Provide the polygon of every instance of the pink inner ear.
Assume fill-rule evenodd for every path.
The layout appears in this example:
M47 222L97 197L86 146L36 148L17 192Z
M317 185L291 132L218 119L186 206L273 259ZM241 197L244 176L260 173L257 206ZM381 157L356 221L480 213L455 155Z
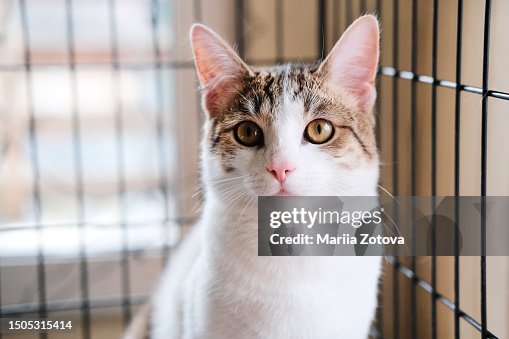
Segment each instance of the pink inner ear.
M209 113L213 115L221 112L215 112L222 109L223 104L226 100L226 97L231 93L235 93L235 83L230 83L226 81L226 79L221 80L219 78L218 81L203 88L204 98L206 107Z
M197 24L192 27L191 33L191 37L196 67L200 83L204 91L204 102L209 114L213 115L219 111L229 95L235 91L240 81L249 71L247 67L232 49L215 33L205 26Z
M379 55L379 31L378 22L374 16L368 15L356 20L343 35L321 66L326 74L329 81L333 86L345 89L355 96L357 102L363 111L370 111L376 98L375 81Z

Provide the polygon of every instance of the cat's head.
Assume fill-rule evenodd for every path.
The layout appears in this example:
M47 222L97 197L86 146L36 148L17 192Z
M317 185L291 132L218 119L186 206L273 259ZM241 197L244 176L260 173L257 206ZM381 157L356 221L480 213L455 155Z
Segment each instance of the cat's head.
M343 35L323 62L318 65L287 65L265 68L248 67L229 46L216 34L205 26L197 24L191 29L191 38L197 72L202 89L202 103L207 116L202 147L202 154L204 182L221 200L255 197L259 195L375 195L378 178L378 155L375 141L373 108L376 96L375 82L379 53L379 30L377 18L367 15L356 20Z

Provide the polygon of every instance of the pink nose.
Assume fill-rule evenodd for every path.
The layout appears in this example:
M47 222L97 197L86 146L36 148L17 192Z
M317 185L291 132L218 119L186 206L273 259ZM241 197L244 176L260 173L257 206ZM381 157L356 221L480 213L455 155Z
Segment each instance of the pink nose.
M272 163L267 166L267 171L273 176L282 184L284 183L287 177L287 176L296 168L288 163L285 162L276 164Z

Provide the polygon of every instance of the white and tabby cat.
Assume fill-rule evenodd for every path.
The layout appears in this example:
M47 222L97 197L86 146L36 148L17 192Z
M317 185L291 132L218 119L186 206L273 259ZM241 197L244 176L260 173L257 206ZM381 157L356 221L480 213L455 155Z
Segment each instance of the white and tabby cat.
M377 195L379 164L374 132L375 79L379 53L379 27L376 17L368 15L357 19L343 35L324 62L317 66L287 65L268 68L248 67L221 38L208 28L200 24L192 26L191 37L197 72L203 91L203 107L207 114L202 145L202 178L206 189L203 210L199 223L170 262L154 301L151 314L150 335L154 338L292 338L367 338L377 304L377 291L381 262L381 257L257 257L257 196L262 195Z

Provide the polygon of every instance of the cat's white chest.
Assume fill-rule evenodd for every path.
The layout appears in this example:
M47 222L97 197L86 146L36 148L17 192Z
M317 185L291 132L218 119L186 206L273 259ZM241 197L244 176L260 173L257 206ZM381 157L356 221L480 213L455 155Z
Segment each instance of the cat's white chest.
M204 212L201 229L188 239L184 247L187 257L176 258L182 263L181 270L167 271L167 282L157 298L154 338L302 338L331 338L366 339L376 308L377 290L381 261L381 257L261 257L257 255L256 229L252 223L256 219L251 211L246 211L239 226L229 227L231 220L238 221L239 215L226 215L218 213L215 205Z
M211 274L203 282L201 290L206 291L193 313L193 318L200 314L203 318L192 337L225 338L366 338L376 306L376 295L380 262L380 258L298 257L260 257L259 268L267 267L266 271L254 269L247 273L241 268L230 267L230 271L220 268L217 275Z

